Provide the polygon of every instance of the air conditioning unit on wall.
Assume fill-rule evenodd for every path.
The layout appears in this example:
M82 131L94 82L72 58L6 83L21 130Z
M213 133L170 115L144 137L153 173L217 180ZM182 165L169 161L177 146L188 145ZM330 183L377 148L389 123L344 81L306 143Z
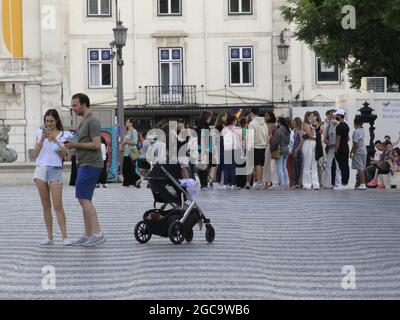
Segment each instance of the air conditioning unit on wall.
M385 77L363 77L361 80L361 86L360 88L361 92L369 92L386 93L387 91L387 78Z

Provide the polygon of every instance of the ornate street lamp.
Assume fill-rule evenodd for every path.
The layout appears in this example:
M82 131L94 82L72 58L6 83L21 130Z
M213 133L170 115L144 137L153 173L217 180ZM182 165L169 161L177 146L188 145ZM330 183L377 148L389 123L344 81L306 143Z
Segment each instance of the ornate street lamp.
M113 28L114 36L114 42L116 47L118 48L118 47L122 48L122 47L126 46L127 33L128 29L123 26L122 21L118 20L115 28Z
M125 112L124 108L123 85L123 71L124 61L122 55L122 48L126 45L127 33L128 29L123 26L122 21L117 17L116 27L112 29L114 33L114 41L110 45L112 49L116 48L117 50L116 55L117 53L117 111L118 127L119 145L122 143L125 135ZM122 171L123 160L123 156L124 155L120 154L120 168ZM123 149L119 147L119 150Z
M277 45L279 61L284 65L288 59L289 52L289 48L290 46L286 43L285 38L285 32L289 30L285 28L286 29L282 30L279 36L279 44ZM283 94L281 100L284 101L284 86L286 81L287 83L287 76L286 78L282 83L282 90ZM274 79L272 78L272 104L274 101ZM274 73L274 58L272 61L272 77L273 77ZM273 44L273 38L277 38L276 36L272 36L271 39L271 46L273 47L272 42ZM272 57L274 56L273 54Z
M370 159L370 158L374 156L375 152L375 147L374 143L375 137L375 129L374 125L376 120L377 120L378 116L373 114L374 109L370 108L368 102L366 102L362 105L365 106L358 111L362 114L359 117L362 119L363 123L369 123L370 125L369 131L370 133L370 143L368 147L367 145L368 155L367 162L369 165Z
M284 64L285 64L288 59L289 46L286 42L284 38L285 31L288 29L284 29L280 34L280 44L276 47L278 47L278 53L279 59L283 65Z

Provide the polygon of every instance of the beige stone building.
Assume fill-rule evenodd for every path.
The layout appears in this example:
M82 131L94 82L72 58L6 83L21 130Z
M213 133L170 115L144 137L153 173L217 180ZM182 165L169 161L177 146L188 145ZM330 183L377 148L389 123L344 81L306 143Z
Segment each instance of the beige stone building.
M294 40L290 30L284 32L284 39L289 46L289 55L284 64L278 59L278 47L282 30L292 28L281 19L279 7L286 1L278 0L118 0L118 9L123 25L128 28L127 44L123 52L124 62L124 93L126 116L134 117L142 129L163 125L167 120L181 116L195 123L200 110L207 108L216 111L258 104L266 109L275 107L278 113L288 112L293 104L334 106L338 96L349 92L349 85L345 73L334 67L327 66L302 44ZM18 151L20 161L29 160L29 150L33 148L36 130L41 124L44 112L50 108L56 108L62 112L65 124L71 126L68 107L71 93L84 92L90 96L96 108L112 109L116 107L116 63L113 59L110 44L113 40L112 28L116 25L116 0L2 0L1 13L3 22L0 34L0 120L12 126L10 146ZM12 18L5 22L7 15Z
M0 33L0 125L9 125L13 128L10 133L10 147L15 149L18 153L18 162L30 161L29 151L34 145L37 128L41 126L44 113L48 108L56 108L64 115L69 113L68 109L64 107L63 94L63 89L68 82L67 73L69 69L66 64L68 51L68 38L67 1L11 0L2 0L0 7L1 24Z

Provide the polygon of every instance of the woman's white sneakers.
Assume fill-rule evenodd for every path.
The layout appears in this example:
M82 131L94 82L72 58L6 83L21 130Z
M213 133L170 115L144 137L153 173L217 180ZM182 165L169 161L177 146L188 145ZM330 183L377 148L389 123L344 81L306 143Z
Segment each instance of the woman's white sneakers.
M56 243L55 242L54 240L51 240L47 238L44 239L44 240L40 242L40 246L52 246ZM67 238L63 240L63 246L68 247L72 245L72 241Z
M54 240L51 240L47 238L46 238L40 242L40 246L50 246L54 245Z

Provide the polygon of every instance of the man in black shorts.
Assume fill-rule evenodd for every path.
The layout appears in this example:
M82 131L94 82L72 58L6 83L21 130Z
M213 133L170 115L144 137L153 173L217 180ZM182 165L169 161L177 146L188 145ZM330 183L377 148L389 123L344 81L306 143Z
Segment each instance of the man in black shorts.
M262 182L263 172L263 166L265 162L265 153L268 146L269 140L269 135L268 128L265 121L265 118L259 116L260 112L258 107L252 107L250 115L252 120L249 125L249 130L254 130L254 164L256 171L256 182L254 185L254 189L261 189L263 186Z
M346 190L349 181L350 173L349 160L350 152L349 143L350 139L349 135L350 129L348 125L345 120L346 111L342 109L338 109L334 115L339 124L336 128L336 148L335 157L340 169L342 177L342 184L335 187L334 190Z

